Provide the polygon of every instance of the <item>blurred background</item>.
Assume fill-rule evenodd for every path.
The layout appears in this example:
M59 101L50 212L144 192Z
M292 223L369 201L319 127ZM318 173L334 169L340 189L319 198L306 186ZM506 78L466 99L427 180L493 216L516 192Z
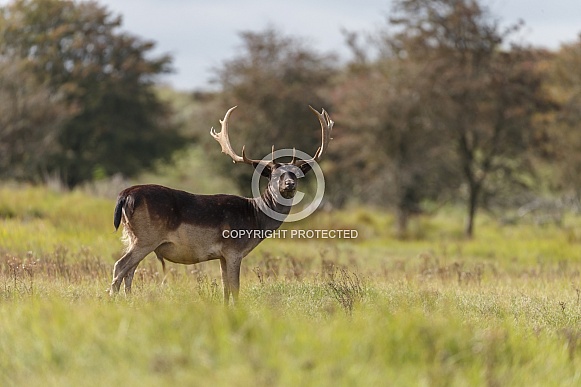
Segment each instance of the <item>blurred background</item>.
M477 211L487 211L507 223L534 213L538 222L559 222L564 213L581 210L581 37L581 6L572 1L524 1L428 0L284 2L184 1L95 1L18 0L0 2L0 179L5 183L46 185L58 190L85 189L112 199L126 185L141 182L160 183L198 193L228 192L249 195L251 170L231 162L208 133L230 106L239 105L231 120L231 142L238 152L245 143L249 157L262 158L275 145L277 149L294 147L313 155L320 142L319 124L307 105L328 110L336 123L330 147L321 165L327 181L324 209L365 207L392 210L398 235L404 236L412 216L434 213L446 205L461 208L465 215L465 234L472 237Z

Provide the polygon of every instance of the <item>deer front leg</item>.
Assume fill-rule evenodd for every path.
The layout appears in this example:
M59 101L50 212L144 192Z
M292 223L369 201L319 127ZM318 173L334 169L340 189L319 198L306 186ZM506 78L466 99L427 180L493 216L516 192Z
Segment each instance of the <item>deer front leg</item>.
M228 270L227 263L225 258L220 258L220 264L222 281L223 289L223 301L226 306L229 304L230 293L230 289L228 277Z
M240 269L242 257L234 257L220 258L222 281L223 285L224 299L224 304L229 306L230 293L232 296L234 305L238 303Z
M229 288L229 290L232 295L234 306L238 303L239 290L240 276L240 269L241 265L242 257L236 257L226 260L227 272L227 277Z

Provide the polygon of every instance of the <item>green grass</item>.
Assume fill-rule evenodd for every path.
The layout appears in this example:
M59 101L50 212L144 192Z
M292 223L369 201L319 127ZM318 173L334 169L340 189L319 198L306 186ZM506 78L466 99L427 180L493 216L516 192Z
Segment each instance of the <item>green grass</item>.
M168 385L314 385L547 386L578 385L581 381L581 243L578 232L581 219L570 215L560 225L535 226L525 222L504 227L488 216L479 216L474 240L466 240L461 236L462 220L455 209L445 209L435 216L413 219L407 240L395 239L391 215L370 209L318 214L302 223L284 226L317 229L357 229L361 236L355 240L265 240L243 263L240 306L223 307L218 265L215 261L193 266L169 265L167 284L161 285L161 267L154 257L147 258L136 272L132 297L106 295L113 263L121 253L120 233L113 233L112 219L113 198L99 199L80 192L56 193L42 187L13 187L0 188L0 386L32 385L55 386L122 384L151 386Z
M122 249L119 236L113 233L113 200L90 197L80 191L64 194L60 194L41 187L18 187L0 187L0 252L22 255L31 252L36 255L48 253L63 245L70 251L78 251L84 248L94 249L100 256L108 258Z
M545 281L543 287L501 286L502 282L460 285L453 281L411 279L386 282L366 280L363 293L350 315L337 303L325 281L247 281L239 308L224 308L216 298L200 290L198 280L183 276L163 289L153 282L142 283L132 298L109 299L102 291L102 286L88 281L72 284L60 280L45 289L40 283L32 294L20 291L16 297L0 302L0 320L3 330L0 340L3 385L99 385L122 382L142 385L179 384L256 385L381 385L385 384L410 385L574 385L579 383L580 350L579 305L576 293L564 279Z

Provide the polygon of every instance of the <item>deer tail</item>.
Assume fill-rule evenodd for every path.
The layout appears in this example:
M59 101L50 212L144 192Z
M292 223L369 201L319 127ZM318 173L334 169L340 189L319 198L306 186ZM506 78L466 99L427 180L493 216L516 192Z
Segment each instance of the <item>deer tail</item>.
M114 226L116 231L117 231L121 222L123 207L126 201L126 197L120 194L117 200L117 201L114 212Z
M125 190L120 193L118 197L114 212L114 221L115 231L119 228L124 212L126 217L130 217L133 213L134 209L134 204L135 202L134 197L131 192L127 192L130 190Z

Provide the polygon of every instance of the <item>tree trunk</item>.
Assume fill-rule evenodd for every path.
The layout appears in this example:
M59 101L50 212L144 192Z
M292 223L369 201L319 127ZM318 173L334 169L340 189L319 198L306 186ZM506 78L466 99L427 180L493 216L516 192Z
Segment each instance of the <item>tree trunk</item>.
M467 217L465 229L465 236L468 238L473 238L475 216L477 211L478 203L478 199L480 188L480 184L474 183L469 185L468 215Z

